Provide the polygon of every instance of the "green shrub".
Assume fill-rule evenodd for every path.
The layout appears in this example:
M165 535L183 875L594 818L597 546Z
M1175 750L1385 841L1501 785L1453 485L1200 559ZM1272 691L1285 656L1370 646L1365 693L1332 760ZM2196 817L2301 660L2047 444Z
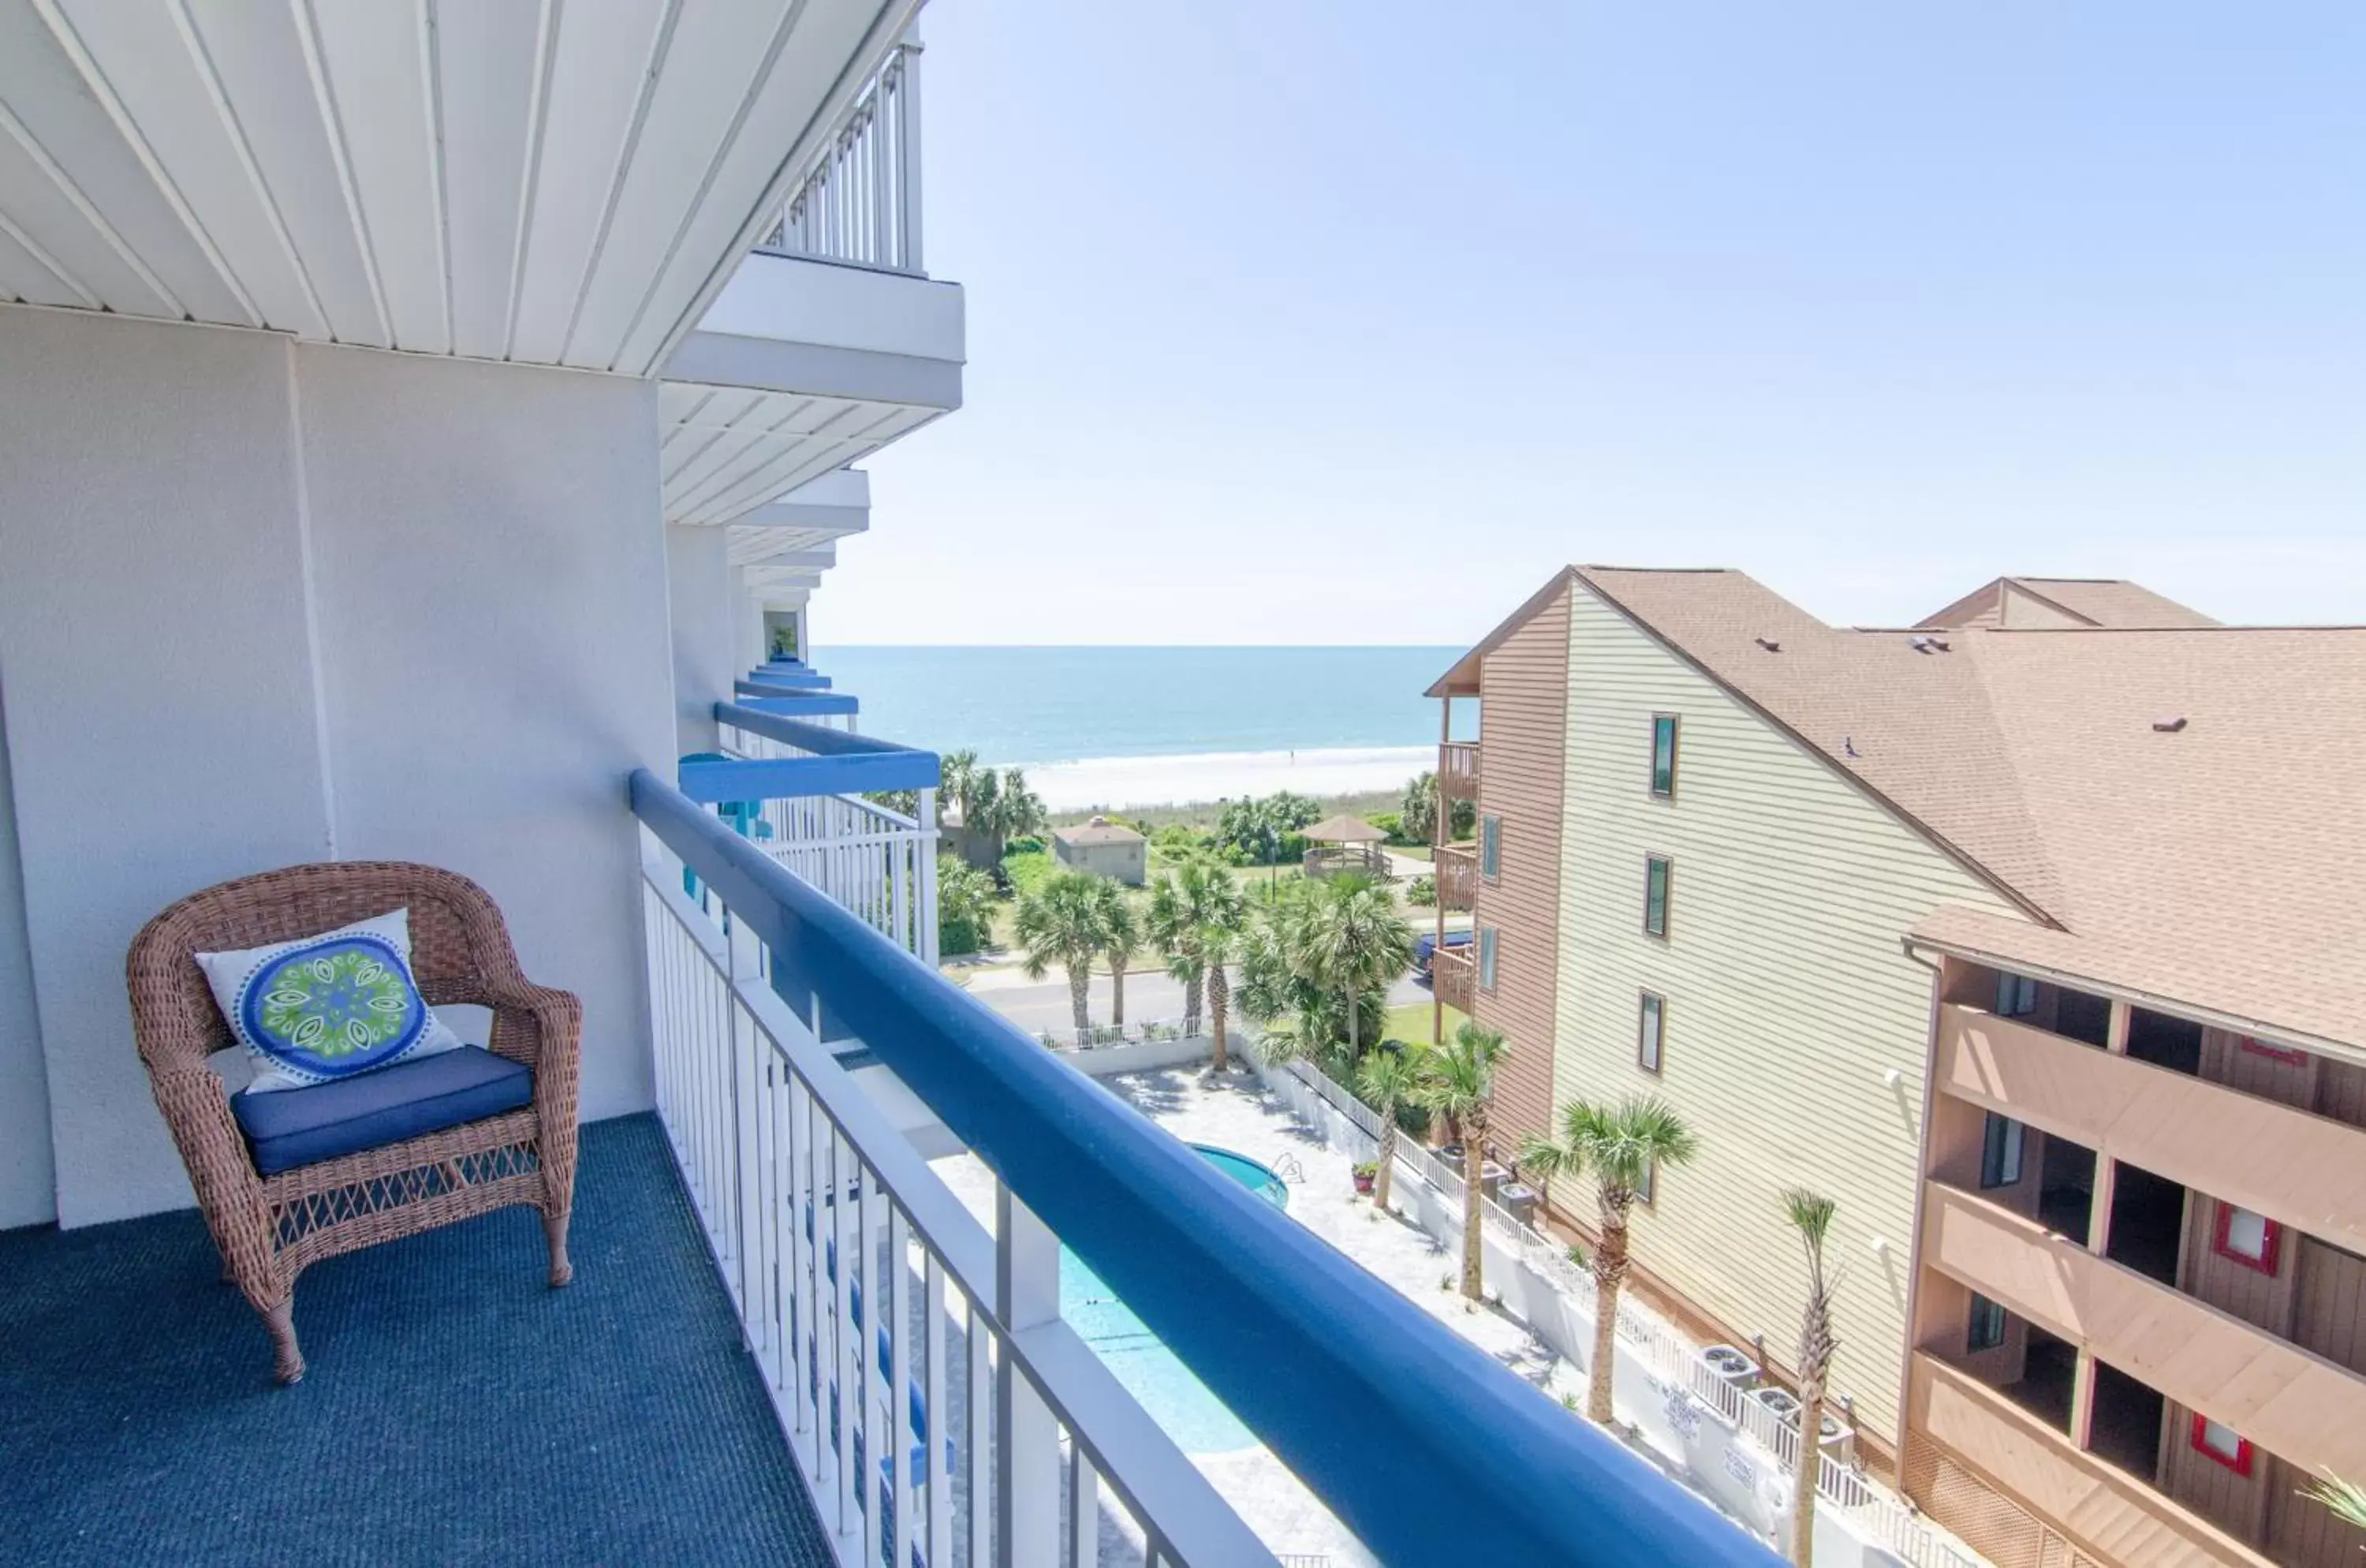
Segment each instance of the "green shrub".
M938 860L939 946L941 957L955 957L982 951L989 932L991 907L995 893L993 879L986 873L969 866L952 855L940 855Z
M1033 835L1026 835L1009 840L1005 846L1006 856L1014 853L1043 853L1047 845L1042 838Z
M1412 905L1423 908L1434 908L1437 901L1435 874L1424 874L1412 879L1406 888L1406 899Z

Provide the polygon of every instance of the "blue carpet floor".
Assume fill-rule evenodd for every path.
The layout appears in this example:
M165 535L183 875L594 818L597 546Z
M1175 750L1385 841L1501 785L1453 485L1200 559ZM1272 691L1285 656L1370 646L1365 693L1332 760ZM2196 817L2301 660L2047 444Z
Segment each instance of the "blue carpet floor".
M574 1284L548 1291L539 1215L519 1208L315 1265L298 1281L295 1314L310 1372L291 1389L272 1384L267 1336L235 1288L220 1281L218 1258L193 1211L62 1234L48 1227L0 1234L0 1556L11 1564L828 1563L830 1560L653 1118L642 1115L584 1129L573 1225Z

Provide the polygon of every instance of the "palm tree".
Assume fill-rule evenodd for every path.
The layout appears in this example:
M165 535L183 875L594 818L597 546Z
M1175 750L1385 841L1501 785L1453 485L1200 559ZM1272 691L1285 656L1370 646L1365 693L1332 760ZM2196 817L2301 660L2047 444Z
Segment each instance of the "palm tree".
M1617 1297L1628 1265L1628 1213L1658 1167L1684 1165L1696 1156L1698 1140L1669 1104L1654 1097L1632 1097L1613 1109L1578 1100L1562 1107L1562 1140L1556 1142L1533 1134L1523 1140L1518 1161L1534 1174L1546 1178L1591 1171L1596 1183L1601 1229L1591 1264L1597 1293L1594 1350L1591 1366L1587 1413L1594 1421L1607 1425L1614 1419L1611 1393Z
M1025 949L1025 973L1039 980L1054 963L1065 971L1070 989L1075 1027L1081 1034L1090 1029L1088 988L1092 962L1110 946L1101 896L1098 890L1104 879L1083 873L1064 870L1048 875L1034 893L1020 899L1015 924L1016 935Z
M1095 877L1105 936L1104 952L1112 979L1112 1025L1124 1025L1124 987L1126 967L1142 945L1142 929L1120 884L1107 877Z
M1202 937L1208 1009L1212 1045L1211 1070L1221 1073L1229 1069L1227 1027L1231 998L1231 984L1227 970L1240 940L1239 931L1211 925L1204 930Z
M1798 1568L1808 1568L1812 1562L1817 1488L1821 1458L1820 1441L1828 1376L1838 1345L1831 1325L1831 1296L1835 1281L1827 1278L1824 1254L1825 1241L1837 1203L1831 1198L1802 1188L1786 1190L1782 1197L1788 1221L1800 1235L1808 1259L1809 1288L1804 1310L1797 1368L1800 1447L1793 1479L1791 1561Z
M1464 1205L1460 1290L1473 1303L1482 1299L1482 1172L1494 1073L1506 1042L1501 1032L1467 1020L1450 1042L1429 1051L1428 1068L1420 1080L1416 1102L1456 1121L1462 1129Z
M1355 1085L1358 1095L1381 1120L1381 1133L1376 1158L1375 1209L1382 1212L1388 1208L1392 1169L1399 1135L1397 1114L1401 1108L1417 1101L1429 1069L1428 1046L1416 1045L1399 1051L1382 1049L1370 1054L1359 1064Z
M1307 903L1290 932L1299 949L1298 960L1309 977L1344 998L1350 1056L1361 1054L1360 1016L1362 999L1375 985L1385 986L1403 974L1412 963L1414 933L1388 889L1370 878L1345 874L1331 881L1318 897Z
M1164 878L1153 891L1145 925L1150 941L1168 954L1168 972L1184 985L1186 1032L1197 1032L1209 969L1205 937L1211 927L1237 932L1245 918L1245 902L1229 868L1193 861Z
M2366 1530L2366 1487L2355 1482L2346 1482L2329 1474L2314 1483L2305 1495L2325 1505L2336 1517L2355 1528Z

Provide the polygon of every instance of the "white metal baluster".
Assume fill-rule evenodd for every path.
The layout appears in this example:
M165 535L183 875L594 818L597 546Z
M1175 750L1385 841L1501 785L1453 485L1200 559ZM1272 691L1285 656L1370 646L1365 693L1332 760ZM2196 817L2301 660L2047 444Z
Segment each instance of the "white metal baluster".
M989 1422L997 1378L990 1365L990 1352L999 1351L975 1298L969 1298L966 1325L968 1382L967 1425L962 1457L966 1474L969 1514L969 1568L984 1568L995 1562L993 1519L1000 1506L992 1495L998 1481L987 1461Z
M837 1386L836 1450L838 1465L837 1523L841 1534L859 1530L860 1477L853 1461L852 1436L864 1393L857 1366L858 1332L853 1322L851 1293L857 1261L852 1255L860 1240L848 1222L853 1206L849 1198L850 1179L857 1160L833 1119L830 1126L829 1234L834 1240L835 1260L833 1359Z
M947 1319L949 1312L944 1271L933 1249L925 1249L924 1304L926 1370L925 1393L928 1426L923 1468L928 1512L926 1562L932 1568L950 1568L952 1545L950 1479L944 1456L952 1438L947 1376Z
M863 1309L857 1337L860 1399L850 1404L850 1413L858 1414L866 1458L857 1480L864 1523L864 1562L881 1562L884 1512L881 1497L885 1465L895 1457L892 1446L896 1427L892 1419L884 1423L873 1418L885 1359L880 1350L883 1337L892 1346L894 1328L887 1317L887 1293L879 1276L882 1205L878 1174L857 1156L854 1174L861 1191L853 1205Z
M898 124L897 142L901 166L899 186L901 230L897 265L914 272L924 271L922 245L921 111L919 83L922 49L917 40L909 40L899 49L899 89L896 96Z
M1097 1472L1086 1453L1080 1436L1071 1431L1068 1465L1069 1513L1069 1562L1073 1568L1097 1568L1098 1558L1098 1517Z
M911 1542L921 1529L916 1506L926 1472L925 1465L914 1465L911 1455L922 1438L913 1418L908 1391L916 1377L916 1348L911 1329L911 1236L908 1220L902 1207L887 1197L887 1250L890 1315L887 1320L893 1351L892 1375L886 1380L887 1419L883 1427L891 1440L896 1479L892 1491L896 1501L895 1545L897 1557L907 1561L912 1556Z

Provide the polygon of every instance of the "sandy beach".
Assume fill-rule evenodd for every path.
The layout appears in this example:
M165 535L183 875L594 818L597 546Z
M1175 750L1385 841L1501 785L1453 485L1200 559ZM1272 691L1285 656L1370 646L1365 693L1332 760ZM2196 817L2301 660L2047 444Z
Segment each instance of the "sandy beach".
M1436 765L1436 748L1417 746L1104 758L1024 766L1029 783L1053 812L1095 807L1142 807L1261 795L1282 790L1320 796L1398 788L1416 774Z

